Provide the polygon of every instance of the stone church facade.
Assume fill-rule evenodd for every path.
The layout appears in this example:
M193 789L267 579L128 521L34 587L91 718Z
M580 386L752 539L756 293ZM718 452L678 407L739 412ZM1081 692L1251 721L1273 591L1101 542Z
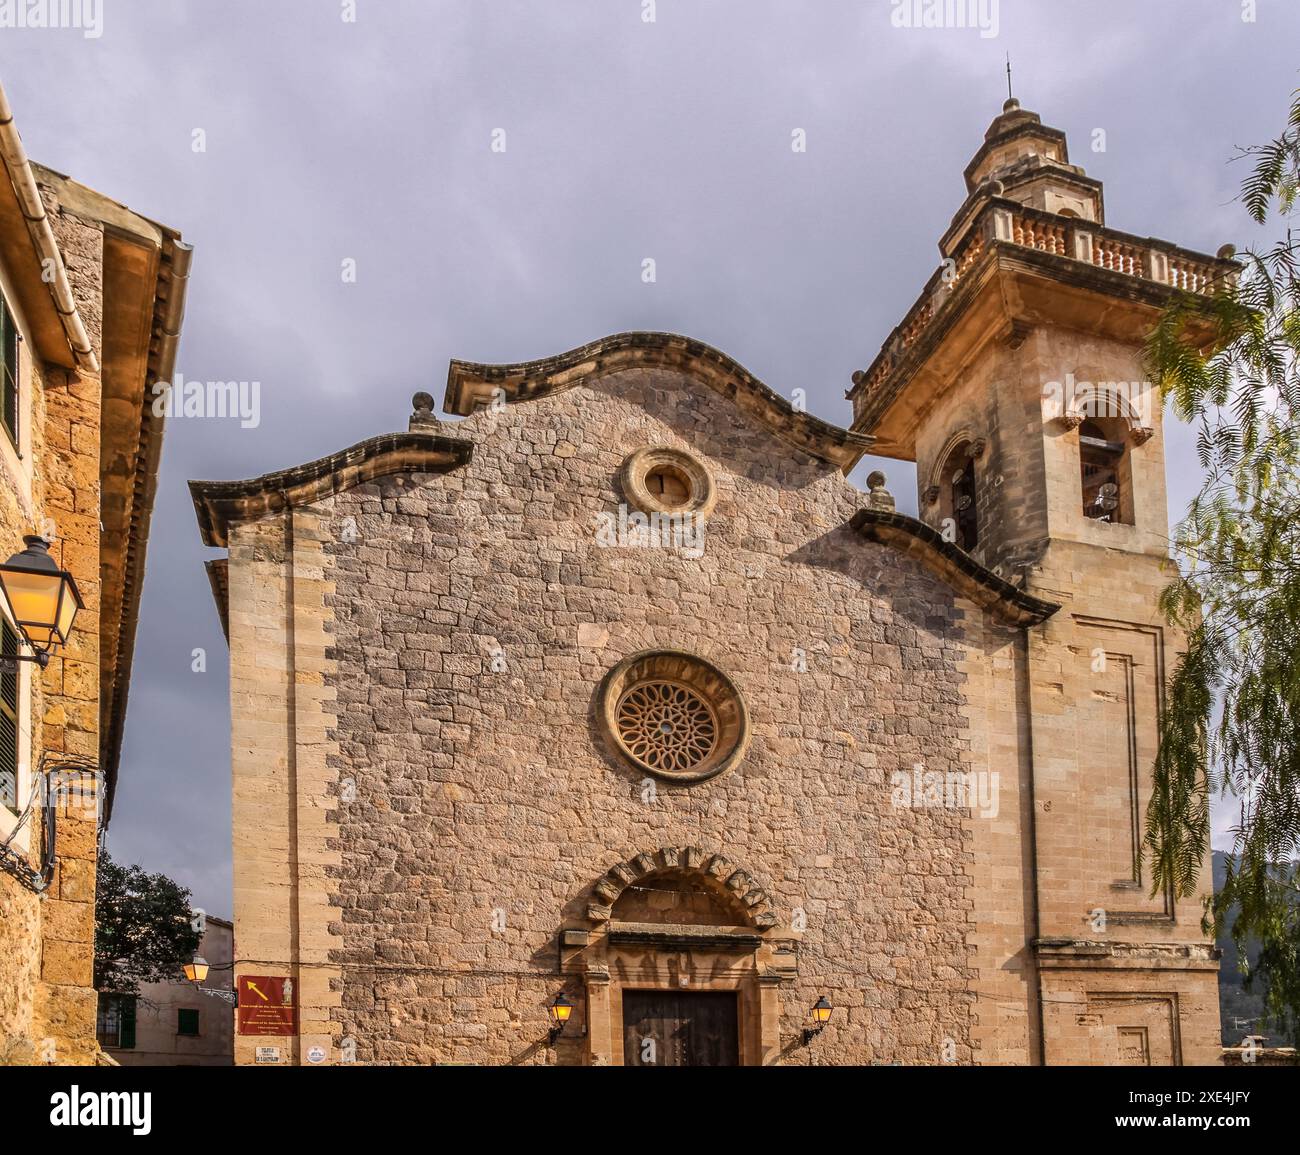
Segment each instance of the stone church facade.
M291 979L292 1027L283 1039L238 1035L236 1063L272 1041L286 1062L653 1064L1208 1063L1218 1061L1217 957L1199 928L1200 900L1154 896L1138 852L1164 683L1181 641L1156 610L1168 537L1160 405L1142 388L1141 341L1174 291L1206 293L1236 265L1107 228L1100 185L1068 162L1065 137L1010 101L966 172L968 196L940 245L944 262L870 368L854 376L850 430L798 411L724 354L684 337L631 332L537 363L451 366L442 422L420 393L407 431L371 438L328 458L247 481L190 483L204 541L229 553L208 568L231 648L236 975ZM921 518L899 514L879 474L864 494L844 479L865 453L916 461ZM548 1010L562 994L573 1014L556 1033ZM832 1009L819 1030L809 1016L820 999Z

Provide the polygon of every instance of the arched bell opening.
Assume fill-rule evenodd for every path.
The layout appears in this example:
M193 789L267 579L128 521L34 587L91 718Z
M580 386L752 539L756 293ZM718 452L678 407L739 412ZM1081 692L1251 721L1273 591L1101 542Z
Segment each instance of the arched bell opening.
M1119 417L1093 417L1084 420L1078 427L1082 513L1091 520L1130 525L1134 524L1134 501L1131 460L1125 425Z
M983 447L982 443L964 438L950 448L943 459L938 472L937 488L940 528L946 538L968 553L975 552L980 540L980 515L976 461Z

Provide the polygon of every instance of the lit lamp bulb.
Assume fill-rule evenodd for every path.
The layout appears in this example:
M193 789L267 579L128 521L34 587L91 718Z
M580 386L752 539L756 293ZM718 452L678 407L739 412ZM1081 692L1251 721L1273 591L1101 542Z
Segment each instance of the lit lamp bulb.
M8 559L0 568L0 593L12 619L24 639L36 653L22 660L35 660L41 667L46 666L51 648L67 644L74 619L83 602L71 573L60 570L48 552L49 542L36 534L24 537L26 548Z
M833 1006L824 994L816 1002L810 1012L810 1018L813 1025L803 1031L803 1045L807 1045L822 1031L832 1015Z
M548 1009L553 1025L550 1032L549 1038L552 1045L561 1034L572 1013L573 1005L567 998L564 993L560 991Z

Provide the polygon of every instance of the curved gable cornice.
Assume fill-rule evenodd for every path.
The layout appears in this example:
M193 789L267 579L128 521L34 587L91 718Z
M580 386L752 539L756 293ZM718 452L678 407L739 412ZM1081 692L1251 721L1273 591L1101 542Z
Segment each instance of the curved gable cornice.
M992 612L1010 624L1024 627L1040 624L1059 610L1059 605L1033 596L994 573L931 527L911 517L891 511L861 509L849 520L849 527L864 538L897 550L914 558L948 584L960 595L984 609Z
M219 482L191 480L189 485L205 545L227 547L230 524L274 514L295 506L301 506L376 479L401 472L444 473L468 462L473 452L470 442L422 432L409 432L376 436L332 455L293 468L246 480Z
M613 373L633 369L671 369L714 390L790 445L847 473L875 441L871 436L846 430L800 411L729 356L704 343L672 333L630 332L609 336L550 358L510 364L483 364L454 360L450 363L444 407L447 412L465 416L499 398L509 403L541 398Z

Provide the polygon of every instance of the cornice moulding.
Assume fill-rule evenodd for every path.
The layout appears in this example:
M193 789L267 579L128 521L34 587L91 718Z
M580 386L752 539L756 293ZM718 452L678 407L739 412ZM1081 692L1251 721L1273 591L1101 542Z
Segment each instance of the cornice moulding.
M189 481L189 486L205 545L228 547L230 523L253 520L316 501L382 477L402 472L423 473L446 473L470 461L473 446L467 441L419 432L380 435L329 456L289 469L241 481Z
M640 369L672 369L720 394L791 446L847 473L874 444L870 435L843 429L797 409L729 356L704 343L680 335L650 332L628 332L609 336L552 357L510 364L488 364L454 360L450 363L444 405L446 412L464 416L499 399L512 403L537 399L622 371Z

